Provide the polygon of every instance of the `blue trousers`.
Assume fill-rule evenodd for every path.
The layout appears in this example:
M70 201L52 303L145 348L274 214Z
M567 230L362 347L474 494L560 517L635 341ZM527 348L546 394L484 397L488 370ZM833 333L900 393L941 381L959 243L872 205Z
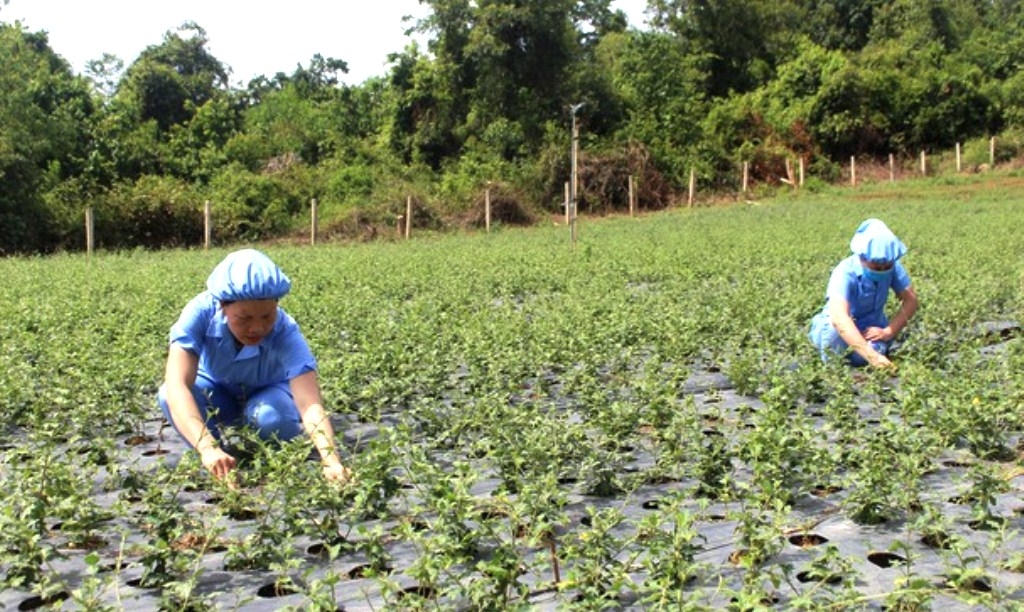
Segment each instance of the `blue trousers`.
M212 434L219 440L221 436L220 426L249 426L256 429L261 439L291 440L302 432L301 419L287 382L278 383L261 388L241 397L234 395L226 388L199 374L191 390L205 423ZM166 398L165 386L160 386L157 399L164 415L180 435L180 431L171 417Z
M867 361L860 355L850 350L848 345L841 337L832 324L830 316L826 313L818 313L812 320L811 327L808 335L812 343L818 348L823 361L837 355L845 355L850 365L857 367L867 366ZM891 342L874 341L868 343L880 354L887 355L891 346ZM878 327L885 327L884 323Z

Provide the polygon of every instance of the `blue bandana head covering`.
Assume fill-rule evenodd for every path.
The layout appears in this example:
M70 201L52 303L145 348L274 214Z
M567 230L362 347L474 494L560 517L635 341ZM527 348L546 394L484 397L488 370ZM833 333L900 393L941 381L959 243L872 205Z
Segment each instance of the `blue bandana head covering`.
M876 263L893 263L906 253L906 247L880 219L868 219L860 224L851 240L850 247L853 253L868 261Z
M279 299L289 292L291 284L289 278L264 254L254 249L245 249L230 253L226 258L217 265L207 280L207 289L217 300L230 302L247 300Z

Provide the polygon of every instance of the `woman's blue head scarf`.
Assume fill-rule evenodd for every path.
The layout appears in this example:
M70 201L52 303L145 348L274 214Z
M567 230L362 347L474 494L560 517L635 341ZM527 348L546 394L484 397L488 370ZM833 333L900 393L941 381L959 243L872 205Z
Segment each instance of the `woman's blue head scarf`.
M857 229L851 241L850 246L852 252L868 261L876 263L893 263L906 253L906 247L882 221L877 219L868 219L861 223Z
M229 302L249 300L279 299L289 292L291 284L289 278L265 254L253 249L245 249L230 253L226 258L217 265L207 280L207 289L217 300Z

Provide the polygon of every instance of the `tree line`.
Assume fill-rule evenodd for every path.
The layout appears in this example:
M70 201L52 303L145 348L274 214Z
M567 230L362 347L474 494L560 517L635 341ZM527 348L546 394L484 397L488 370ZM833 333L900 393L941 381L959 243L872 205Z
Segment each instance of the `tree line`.
M642 207L666 207L686 188L692 171L709 190L735 188L737 166L746 163L754 182L784 176L786 161L798 156L821 179L838 178L845 159L944 150L959 142L999 136L1003 156L1024 149L1024 8L1017 0L648 0L649 28L637 29L605 0L419 0L431 10L409 29L424 35L426 49L413 42L390 55L386 73L354 86L341 83L346 61L317 55L295 69L231 86L229 69L210 53L202 25L190 22L168 32L130 64L106 54L77 75L44 33L0 20L0 255L81 247L83 210L93 208L100 247L161 247L197 244L203 237L203 201L212 201L218 241L258 240L286 236L305 226L310 200L317 199L325 235L373 236L403 212L408 195L417 199L415 226L440 227L476 221L485 185L499 221L518 222L559 209L569 175L570 121L574 106L580 134L580 210L599 212L626 207L628 175L635 177Z

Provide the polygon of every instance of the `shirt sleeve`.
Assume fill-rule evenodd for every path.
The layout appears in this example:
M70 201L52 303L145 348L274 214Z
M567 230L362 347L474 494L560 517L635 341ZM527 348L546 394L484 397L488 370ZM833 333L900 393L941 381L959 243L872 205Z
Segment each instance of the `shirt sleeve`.
M846 259L834 268L830 276L826 294L826 298L830 301L836 299L842 299L852 305L855 300L855 292L857 284L855 275L850 272L848 261Z
M283 357L283 362L286 380L290 380L309 371L316 371L317 363L307 342L293 318L289 315L282 313L282 316L286 317L285 328L279 339L278 349Z
M171 327L169 339L171 345L177 345L198 356L201 354L207 329L214 311L210 306L216 307L205 293L197 296L190 301L183 310L176 323Z
M891 285L892 290L898 295L912 286L910 277L905 268L897 261L894 267L893 274L893 279Z

